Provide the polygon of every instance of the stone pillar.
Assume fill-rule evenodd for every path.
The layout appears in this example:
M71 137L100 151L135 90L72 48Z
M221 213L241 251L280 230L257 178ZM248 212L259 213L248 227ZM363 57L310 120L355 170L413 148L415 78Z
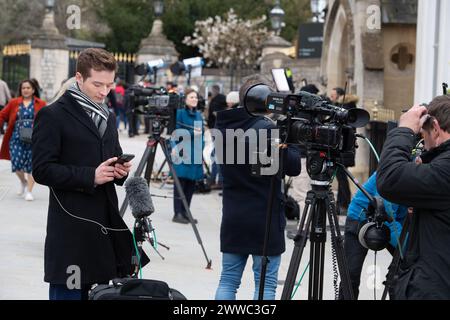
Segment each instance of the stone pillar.
M173 43L169 40L166 37L163 33L163 24L160 19L156 19L153 24L151 32L149 36L141 41L140 48L137 54L137 64L145 63L152 60L163 59L168 66L178 60L178 54ZM169 78L171 75L167 68L158 70L156 86L165 86L166 82L172 80Z
M69 50L65 43L65 37L61 35L55 25L53 10L47 9L46 13L41 29L31 37L30 68L30 78L36 78L39 82L43 91L42 98L49 101L58 91L62 82L68 78L69 60Z

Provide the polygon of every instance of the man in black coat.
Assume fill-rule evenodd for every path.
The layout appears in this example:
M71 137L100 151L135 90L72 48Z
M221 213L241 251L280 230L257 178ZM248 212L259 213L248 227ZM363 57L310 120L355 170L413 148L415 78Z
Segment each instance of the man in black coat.
M400 118L399 127L390 132L384 146L378 171L377 187L381 196L387 200L414 208L405 258L401 263L394 289L396 299L450 299L450 141L450 96L442 96L434 99L430 104L428 109L422 106L416 106L412 108ZM411 151L415 144L415 136L419 132L423 135L426 152L422 154L419 161L411 162Z
M217 114L219 112L227 109L226 97L224 94L220 93L220 88L217 84L212 87L212 97L210 102L208 106L208 115L207 124L210 129L214 128L215 126Z
M47 230L45 245L45 281L50 283L50 300L69 299L85 299L92 284L105 283L114 278L129 275L135 272L135 266L131 264L134 247L131 234L118 212L118 201L114 184L123 185L131 167L131 163L113 164L122 153L117 134L115 119L103 102L109 91L113 88L116 68L116 61L110 53L100 49L88 49L80 53L77 64L76 82L58 101L40 111L35 122L33 134L33 175L37 182L50 188ZM142 266L148 262L148 257L142 256Z
M248 256L252 254L255 283L255 290L254 299L258 298L260 272L264 241L266 228L265 227L268 201L272 176L252 176L252 166L249 160L252 141L236 140L224 132L231 130L242 130L249 134L254 130L254 136L258 136L264 129L269 131L276 128L275 124L269 119L262 116L255 117L250 115L244 107L218 112L216 129L220 130L224 139L223 145L216 144L219 160L224 163L221 167L223 171L223 211L220 235L221 250L223 254L221 279L216 294L216 300L234 300L239 287ZM274 299L277 285L278 270L282 254L285 250L284 230L286 225L281 187L281 180L278 176L275 190L275 194L267 255L269 259L266 276L264 295L264 299ZM282 150L284 162L284 173L293 176L300 174L300 155L298 149L291 147ZM234 159L228 159L232 148L240 149L241 144L245 144L245 161L236 162L236 158L244 155L234 152ZM240 97L256 82L252 80L242 86ZM222 148L225 162L220 156Z

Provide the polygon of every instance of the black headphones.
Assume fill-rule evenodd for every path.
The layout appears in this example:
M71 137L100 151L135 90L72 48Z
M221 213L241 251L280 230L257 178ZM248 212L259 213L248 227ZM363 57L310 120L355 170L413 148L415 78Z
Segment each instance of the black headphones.
M385 249L389 243L390 239L390 229L383 222L388 221L388 217L386 214L383 201L380 197L375 197L376 209L373 204L369 205L368 212L367 211L368 222L362 226L358 234L358 239L360 243L364 248L375 251L379 251Z

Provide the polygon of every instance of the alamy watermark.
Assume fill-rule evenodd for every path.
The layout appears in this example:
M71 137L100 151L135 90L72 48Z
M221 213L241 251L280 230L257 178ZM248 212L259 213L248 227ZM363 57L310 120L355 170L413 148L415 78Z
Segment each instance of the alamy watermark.
M368 5L366 12L367 16L366 25L368 30L372 31L376 31L381 30L381 10L380 6L376 5L370 5L369 7Z
M69 276L66 281L66 285L69 290L80 290L81 288L81 270L79 266L77 265L69 265L66 272Z
M67 8L66 12L68 16L66 20L66 25L67 29L72 30L77 30L81 29L81 10L79 6L75 5L69 5Z

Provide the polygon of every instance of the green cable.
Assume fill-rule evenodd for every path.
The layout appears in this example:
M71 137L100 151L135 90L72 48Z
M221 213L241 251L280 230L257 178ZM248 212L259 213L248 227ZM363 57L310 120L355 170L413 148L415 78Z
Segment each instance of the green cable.
M157 250L158 244L156 236L156 232L157 231L153 230L154 245L154 249Z
M392 204L390 202L386 202L386 203L388 206L388 213L389 215L393 220L394 233L397 241L397 245L399 249L400 256L403 260L403 249L401 246L399 235L399 232L397 228L396 221L393 214ZM406 216L405 218L407 218Z
M135 249L139 264L139 269L140 279L144 278L142 276L142 270L141 261L135 238L135 231L133 228L133 234L132 232L133 240L133 241Z
M310 264L309 261L303 273L300 278L298 283L297 284L295 289L291 296L291 300L292 300L296 293L300 285L305 274L309 267Z
M380 162L380 158L376 150L373 145L368 138L364 137L366 138L364 138L371 148L373 152L374 153L378 163Z

